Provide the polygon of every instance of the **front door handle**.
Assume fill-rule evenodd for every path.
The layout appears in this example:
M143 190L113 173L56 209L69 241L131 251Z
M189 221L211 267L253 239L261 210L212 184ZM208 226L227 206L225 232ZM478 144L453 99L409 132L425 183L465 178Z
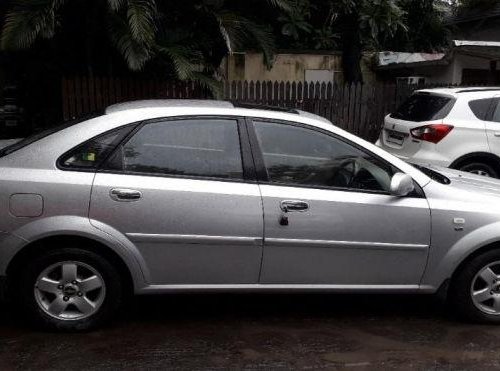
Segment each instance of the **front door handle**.
M307 202L298 200L284 200L280 202L280 208L284 213L298 211L305 211L309 209L309 205Z
M496 137L500 137L500 132L496 131L495 133L494 131L494 136Z
M110 191L110 196L113 200L118 201L126 202L129 201L135 201L141 198L142 196L141 192L136 190L128 189L115 188Z

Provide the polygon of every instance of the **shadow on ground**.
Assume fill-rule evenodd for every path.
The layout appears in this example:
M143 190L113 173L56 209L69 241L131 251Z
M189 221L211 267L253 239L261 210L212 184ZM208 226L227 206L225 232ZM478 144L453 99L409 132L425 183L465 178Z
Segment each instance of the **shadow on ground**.
M430 297L415 296L363 295L286 295L267 294L215 295L175 295L156 297L140 297L132 300L119 318L107 327L86 334L62 334L34 331L6 309L0 311L0 369L24 368L41 369L115 369L119 368L180 369L326 369L346 368L359 370L388 369L423 369L446 370L500 367L500 327L463 323L446 314L443 306Z

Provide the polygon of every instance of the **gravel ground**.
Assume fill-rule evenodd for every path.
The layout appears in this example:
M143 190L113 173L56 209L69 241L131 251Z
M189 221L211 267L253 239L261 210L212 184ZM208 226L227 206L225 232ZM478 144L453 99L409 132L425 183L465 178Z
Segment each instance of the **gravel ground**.
M458 370L500 368L500 327L463 323L445 314L445 308L430 297L374 295L351 296L339 295L223 295L180 295L135 298L113 323L99 330L82 334L45 333L31 329L7 309L0 309L0 370L19 369L148 369L231 370L331 369L366 370L388 369L423 370Z

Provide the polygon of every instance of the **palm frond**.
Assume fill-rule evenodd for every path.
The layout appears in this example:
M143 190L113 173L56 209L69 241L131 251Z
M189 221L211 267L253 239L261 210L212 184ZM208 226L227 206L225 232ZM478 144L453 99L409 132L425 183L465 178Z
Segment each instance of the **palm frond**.
M107 0L109 8L115 12L121 9L124 4L124 2L127 0Z
M124 58L128 66L132 70L141 70L144 66L146 62L150 60L153 54L150 45L136 40L132 34L127 22L117 15L111 15L111 20L109 28L110 37L112 42Z
M152 43L155 37L157 28L155 23L158 11L155 0L128 0L127 9L127 18L132 37L139 42Z
M194 72L191 79L200 83L203 87L207 88L215 99L222 99L223 87L222 82L218 81L214 77L206 75L201 72Z
M22 49L30 47L38 37L49 38L53 37L57 23L56 15L61 6L64 4L65 0L18 0L13 2L11 11L7 13L2 32L1 43L2 49Z
M181 45L170 45L168 46L157 46L158 52L168 58L171 62L174 68L177 77L182 80L189 80L193 78L194 73L200 71L201 53L197 51Z
M281 10L289 12L293 10L295 6L296 1L290 0L266 0L268 4Z
M256 48L263 52L265 62L269 67L272 63L272 60L275 53L275 46L274 37L271 29L265 26L260 25L240 15L228 12L225 12L215 15L221 31L221 35L225 41L229 52L240 50L251 47Z
M222 93L222 84L213 77L203 73L203 57L200 51L184 46L176 44L171 45L163 46L157 46L158 54L167 58L172 64L176 74L176 77L182 80L196 81L202 86L208 89L215 98L220 98Z

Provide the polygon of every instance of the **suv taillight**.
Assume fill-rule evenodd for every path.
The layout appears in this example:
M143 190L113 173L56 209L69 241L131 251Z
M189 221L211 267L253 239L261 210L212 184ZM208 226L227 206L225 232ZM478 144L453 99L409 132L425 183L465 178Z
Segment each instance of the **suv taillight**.
M429 125L422 126L410 130L411 135L415 138L420 140L427 141L433 143L437 143L443 139L453 128L453 126L444 124L431 124Z

